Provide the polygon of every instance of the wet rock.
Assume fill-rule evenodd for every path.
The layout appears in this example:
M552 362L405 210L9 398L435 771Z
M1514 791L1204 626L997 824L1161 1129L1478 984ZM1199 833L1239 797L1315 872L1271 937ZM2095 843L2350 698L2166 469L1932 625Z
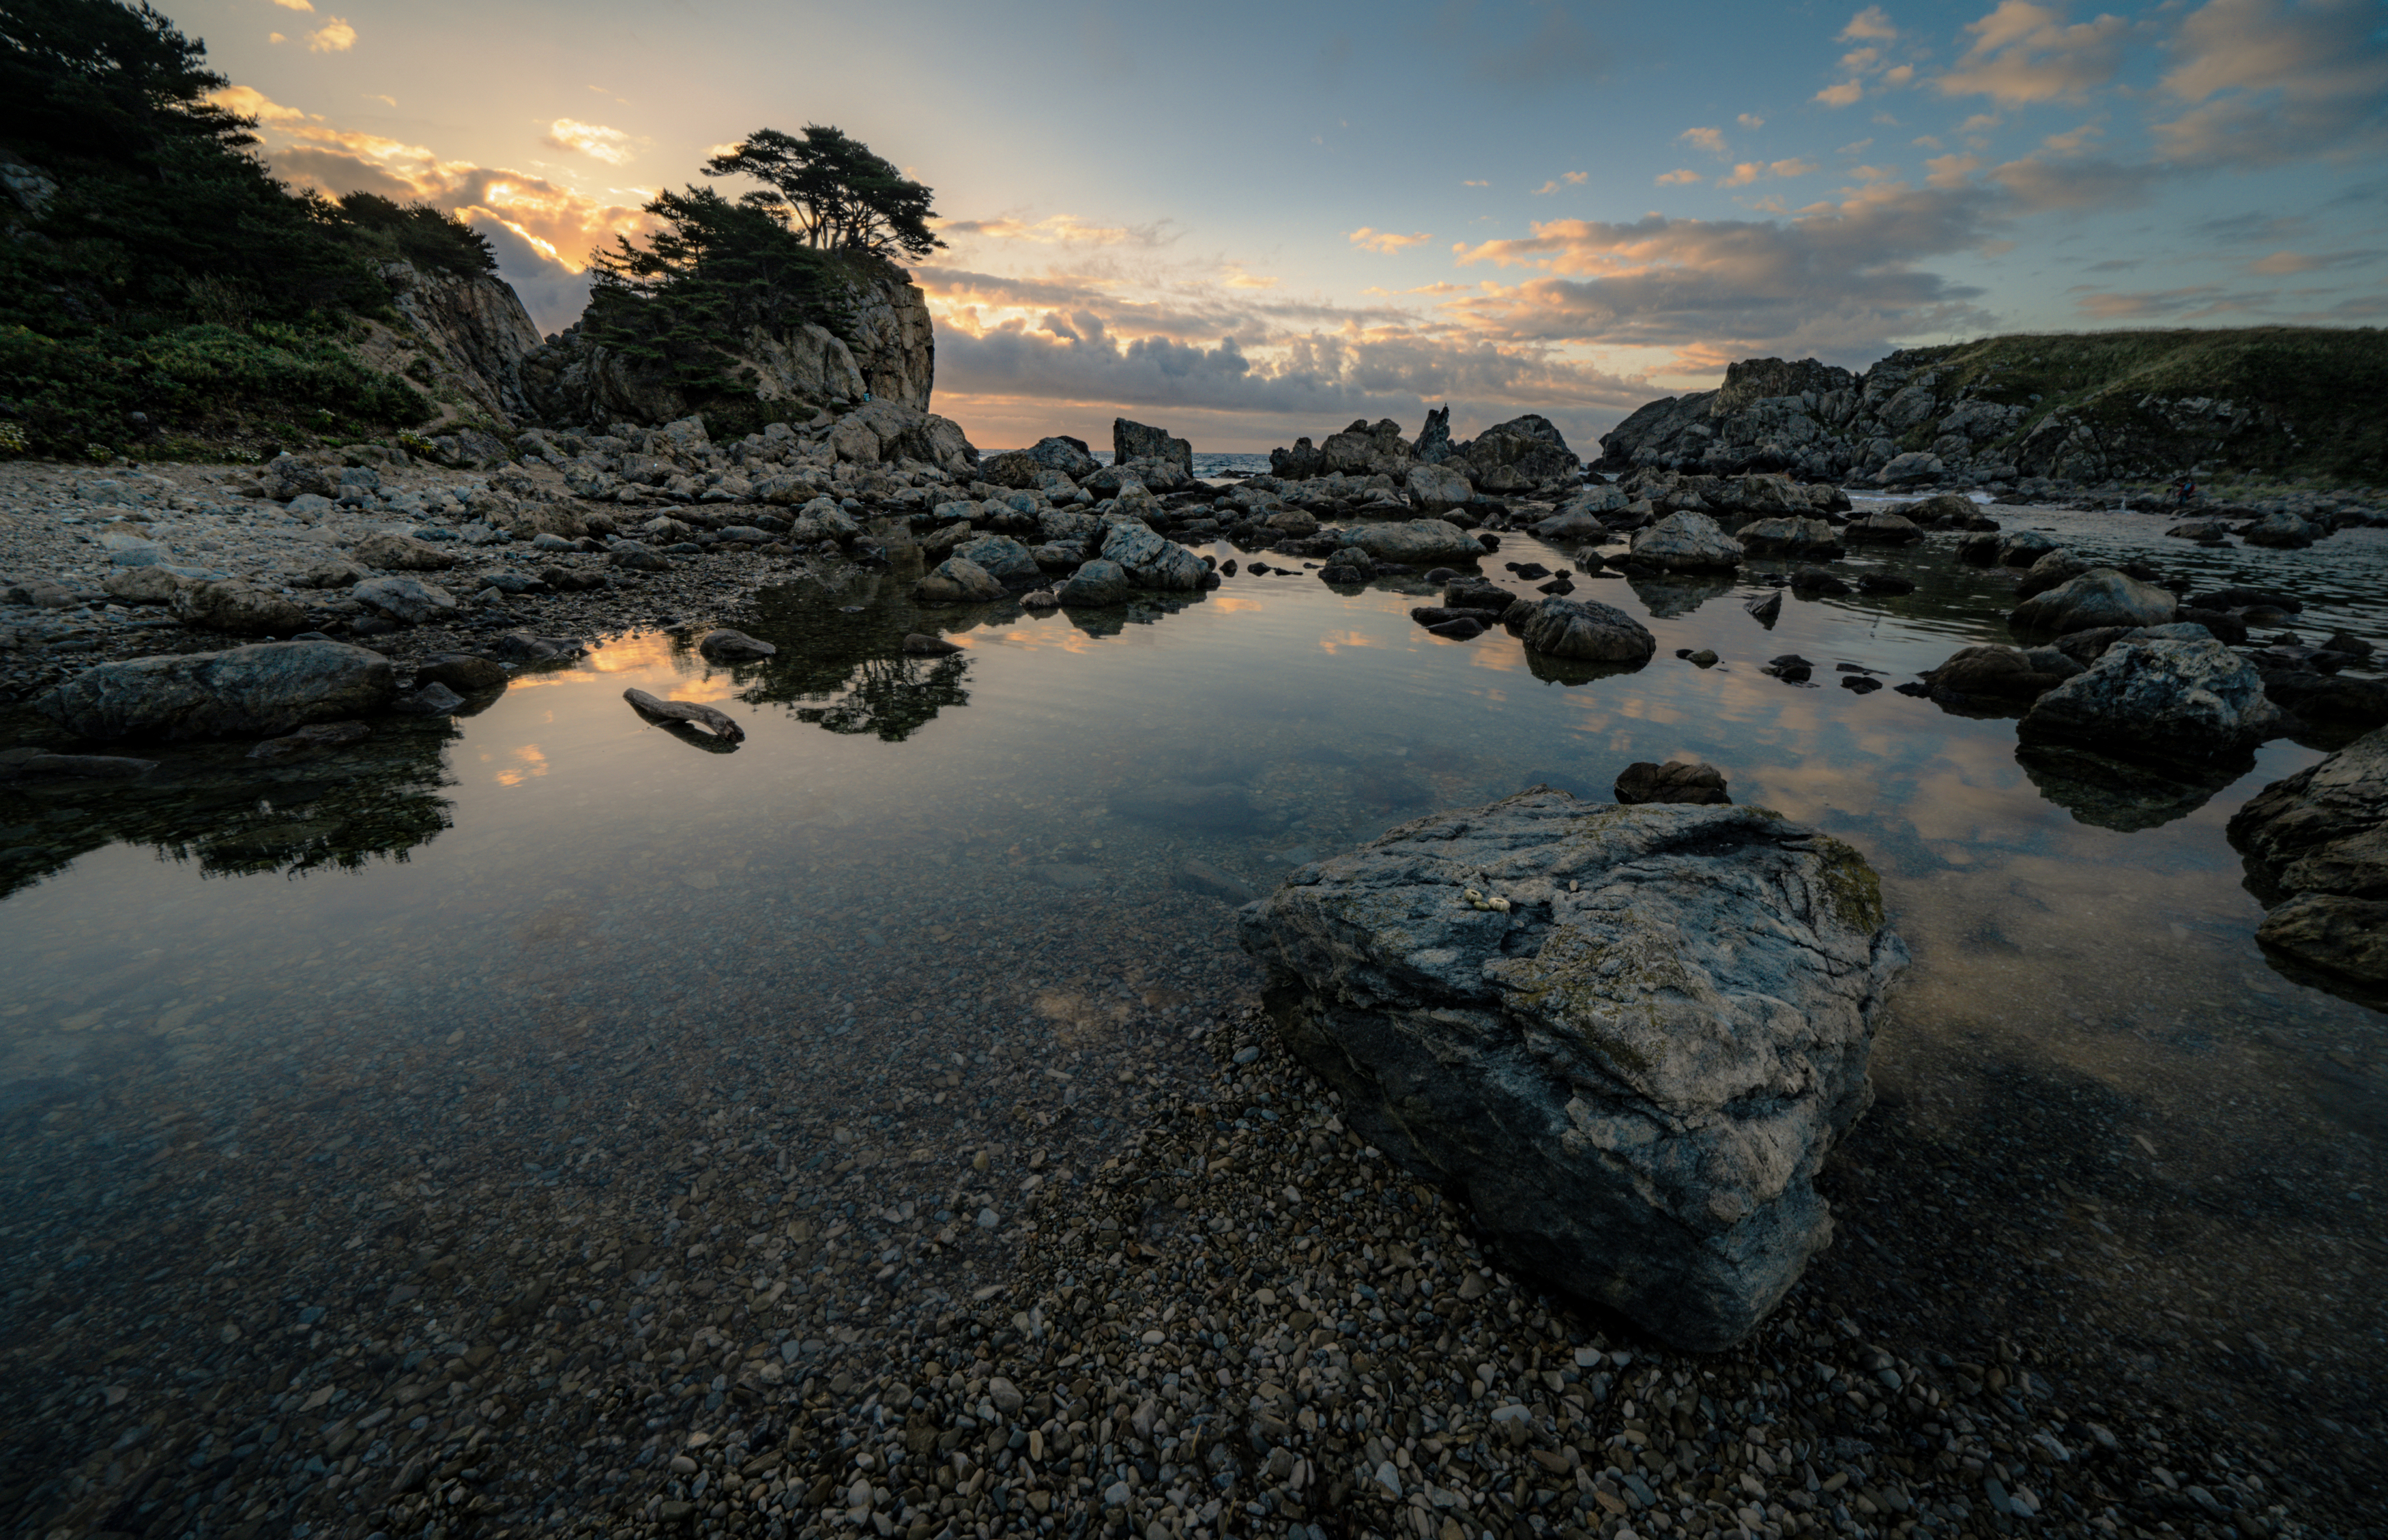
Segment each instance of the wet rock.
M1752 597L1745 602L1745 609L1763 625L1771 627L1779 618L1784 604L1783 591L1777 590L1765 594Z
M389 660L369 650L333 642L312 641L255 644L222 652L145 657L100 665L76 677L33 703L45 717L82 737L178 739L238 734L280 734L307 723L356 716L379 708L392 693L393 674Z
M1137 460L1156 460L1173 463L1188 478L1193 473L1191 446L1189 440L1173 437L1164 429L1117 418L1112 425L1114 465L1123 465Z
M959 556L946 559L921 578L914 586L914 596L924 603L940 604L991 603L1004 598L1006 591L1000 581L972 562Z
M660 724L678 724L703 729L725 744L737 744L744 739L743 728L721 710L702 703L664 700L634 688L624 692L624 698L642 719Z
M172 610L176 617L191 627L254 636L287 636L308 628L305 610L294 601L262 584L237 579L184 585L172 595Z
M1679 511L1635 533L1630 544L1632 559L1667 571L1709 571L1730 569L1741 564L1745 553L1741 542L1729 535L1707 514Z
M1877 511L1851 520L1842 530L1843 537L1852 544L1902 545L1919 543L1924 539L1924 530L1914 522L1902 515L1886 510Z
M1486 554L1470 533L1442 519L1419 518L1401 522L1363 525L1353 533L1353 542L1373 561L1396 563L1412 566L1429 566L1441 564L1474 563Z
M1112 521L1101 546L1101 560L1117 567L1135 587L1165 592L1193 592L1201 588L1209 571L1191 551L1165 539L1144 525L1129 518Z
M430 717L451 715L464 704L464 696L443 684L433 681L391 701L391 709L403 714Z
M1861 574L1856 586L1860 592L1880 596L1901 596L1914 592L1918 585L1912 579L1897 575L1874 572Z
M2307 725L2330 729L2367 729L2388 725L2388 681L2314 671L2265 670L2261 670L2267 697Z
M2232 528L2228 520L2218 518L2191 519L2173 526L2164 532L2166 537L2191 541L2209 545L2226 543Z
M1119 607L1126 605L1132 592L1126 570L1115 561L1098 559L1087 562L1055 591L1062 605L1099 608Z
M2326 526L2318 528L2291 512L2278 512L2239 528L2238 535L2247 545L2282 549L2305 549L2331 531Z
M2172 592L2109 567L2098 567L2064 580L2052 589L2025 600L2009 616L2010 626L2021 632L2059 634L2103 627L2144 627L2166 624L2174 620L2179 601Z
M1748 556L1801 560L1825 559L1841 555L1844 548L1838 533L1831 524L1820 518L1802 516L1784 516L1760 519L1742 527L1736 535Z
M669 572L671 568L669 558L648 547L630 541L623 541L609 549L608 561L615 566L624 570L654 574Z
M1656 653L1656 639L1639 621L1620 609L1596 602L1554 597L1530 602L1520 601L1504 619L1516 626L1530 651L1558 658L1590 662L1635 663L1645 662Z
M1061 601L1055 591L1049 588L1035 590L1023 595L1020 601L1023 608L1031 610L1049 610L1059 607Z
M999 534L980 534L954 548L953 556L971 562L1004 584L1035 582L1041 579L1044 569L1034 552L1020 541Z
M1852 592L1850 585L1841 578L1820 566L1803 566L1795 569L1790 576L1789 585L1794 592L1805 596L1835 596L1845 595Z
M1991 544L1996 565L2026 569L2047 554L2058 548L2058 543L2052 537L2041 531L2025 530L2004 535Z
M730 628L717 628L706 632L697 641L696 649L706 659L718 663L752 661L777 655L778 647Z
M511 677L505 668L492 659L464 653L439 653L427 655L416 667L417 684L437 682L465 695L503 689Z
M1238 905L1251 901L1254 896L1250 886L1238 879L1211 864L1198 859L1188 859L1177 868L1173 878L1175 886L1185 890L1207 895Z
M2075 578L2095 569L2100 565L2066 550L2060 549L2044 554L2029 567L2018 580L2016 592L2020 599L2028 599L2051 591Z
M459 608L456 599L445 590L413 578L386 577L361 581L350 592L349 597L398 625L415 626L453 617Z
M1514 1264L1558 1291L1607 1303L1671 1343L1708 1351L1737 1342L1769 1312L1831 1234L1830 1213L1811 1179L1833 1142L1866 1105L1870 1041L1905 949L1886 928L1877 879L1856 851L1829 836L1751 808L1671 807L1597 808L1541 789L1463 813L1419 819L1348 855L1306 868L1241 916L1242 942L1268 972L1270 1009L1293 1052L1344 1096L1354 1127L1424 1180L1460 1194Z
M137 779L157 769L157 761L128 757L91 755L61 755L37 749L17 749L0 752L0 783L32 783L57 781L107 781Z
M360 721L337 721L311 724L288 734L262 741L250 750L248 758L263 763L272 764L311 758L362 741L370 735L370 727Z
M2084 670L2085 665L2055 648L2023 649L1994 643L1963 648L1922 677L1939 694L2004 702L2031 701Z
M1626 805L1662 803L1702 805L1731 805L1725 776L1716 767L1707 764L1634 762L1618 776L1613 792L1618 802Z
M1476 494L1461 468L1437 464L1418 464L1411 467L1406 475L1405 488L1411 505L1423 515L1432 515L1466 506Z
M460 559L458 554L410 537L385 531L368 536L358 542L352 551L356 560L366 566L387 571L442 571L455 566Z
M2255 668L2229 648L2214 641L2131 638L2111 646L2090 668L2040 695L2018 725L2025 740L2087 743L2126 755L2197 759L2242 755L2284 727L2284 716L2265 695L2263 681Z
M2388 729L2374 730L2319 763L2266 787L2231 819L2228 836L2247 859L2251 888L2271 908L2256 935L2274 954L2322 975L2344 993L2375 1006L2388 1005Z

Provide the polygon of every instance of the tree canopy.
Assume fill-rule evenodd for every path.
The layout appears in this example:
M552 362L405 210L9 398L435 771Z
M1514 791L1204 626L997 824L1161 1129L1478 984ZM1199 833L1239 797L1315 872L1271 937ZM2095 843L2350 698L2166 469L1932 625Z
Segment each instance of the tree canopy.
M775 212L815 249L868 252L892 261L902 255L918 259L944 246L926 223L934 215L932 189L903 175L899 169L834 126L807 125L799 136L767 128L756 131L728 153L708 159L702 170L708 177L748 176L766 185L741 197L740 203Z

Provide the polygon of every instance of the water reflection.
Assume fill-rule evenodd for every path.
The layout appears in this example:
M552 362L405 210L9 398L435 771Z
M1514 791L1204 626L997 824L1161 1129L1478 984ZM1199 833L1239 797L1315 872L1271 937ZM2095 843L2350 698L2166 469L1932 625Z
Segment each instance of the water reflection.
M452 826L446 753L464 734L450 724L391 721L366 739L291 766L263 767L245 758L245 746L163 750L157 770L130 781L36 783L0 786L0 897L64 872L81 856L113 844L148 847L171 863L190 865L204 878L355 871L377 860L397 860Z
M2192 814L2253 767L2253 757L2220 763L2169 760L2148 764L2079 746L2053 745L2019 745L2015 757L2039 794L2083 823L2124 833L2153 829Z

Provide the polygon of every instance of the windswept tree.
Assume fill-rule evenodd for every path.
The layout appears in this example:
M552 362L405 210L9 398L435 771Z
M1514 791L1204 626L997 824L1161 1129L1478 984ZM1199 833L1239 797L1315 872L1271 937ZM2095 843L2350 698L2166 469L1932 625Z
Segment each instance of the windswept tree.
M930 229L933 191L837 128L808 124L799 136L768 128L756 131L726 154L710 158L702 169L707 177L747 176L765 185L738 199L743 205L774 212L816 250L868 252L893 261L903 255L917 259L945 245Z

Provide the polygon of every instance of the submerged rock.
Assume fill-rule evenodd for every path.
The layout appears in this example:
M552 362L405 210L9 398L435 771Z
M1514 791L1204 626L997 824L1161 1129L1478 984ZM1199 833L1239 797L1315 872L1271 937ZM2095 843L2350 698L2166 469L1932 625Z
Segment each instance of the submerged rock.
M2271 909L2257 931L2257 940L2294 968L2311 971L2335 991L2378 1008L2388 1007L2388 728L2366 734L2317 765L2273 783L2249 801L2230 821L2228 837L2248 860L2249 886Z
M81 737L179 739L233 734L282 734L307 723L352 717L382 706L392 693L393 670L387 658L367 649L327 641L261 643L220 652L137 658L100 665L66 682L33 703L43 714Z
M1842 842L1758 809L1668 806L1608 808L1539 788L1474 810L1416 820L1347 855L1298 870L1277 893L1241 911L1242 943L1268 972L1270 1007L1291 1050L1343 1095L1355 1128L1422 1178L1461 1194L1512 1263L1565 1292L1607 1303L1680 1347L1715 1351L1741 1339L1772 1308L1831 1235L1831 1214L1811 1181L1832 1144L1868 1104L1867 1060L1888 987L1907 955L1886 923L1877 878Z
M1726 781L1721 771L1708 764L1635 762L1619 775L1614 790L1617 802L1626 805L1654 804L1731 805Z

